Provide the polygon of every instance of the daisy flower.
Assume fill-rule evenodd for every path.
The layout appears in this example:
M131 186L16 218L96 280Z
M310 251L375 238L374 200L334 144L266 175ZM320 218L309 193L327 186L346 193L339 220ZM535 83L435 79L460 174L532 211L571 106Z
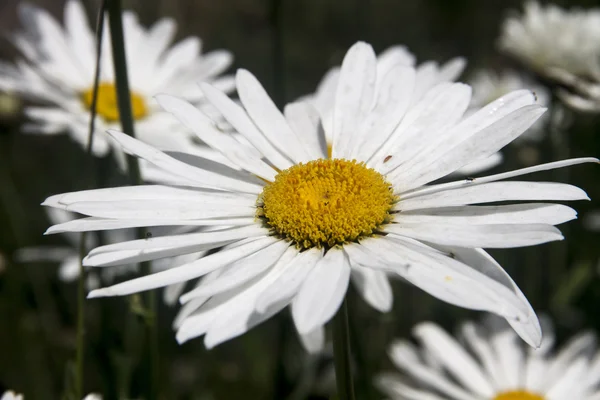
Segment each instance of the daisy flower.
M532 90L536 95L538 104L546 107L550 106L550 92L544 87L539 85L522 75L511 70L507 70L500 73L490 70L479 70L469 82L473 90L473 94L469 108L473 112L495 100L513 91L524 89ZM536 141L541 139L544 131L544 124L548 115L545 114L524 134L519 139L535 140Z
M24 57L14 63L0 63L0 89L14 91L36 103L25 108L25 113L33 122L24 127L26 131L47 134L69 132L72 138L84 147L87 142L96 58L96 40L80 0L68 0L64 10L64 27L45 10L29 4L20 4L18 10L23 29L10 38ZM173 93L202 107L205 103L202 94L195 84L198 80L208 82L228 92L234 88L233 77L220 75L231 65L232 56L228 51L219 50L201 54L202 43L198 37L187 37L171 47L177 24L171 18L163 18L148 28L141 26L135 13L123 11L125 43L130 81L132 110L136 125L136 134L142 140L164 150L190 149L193 137L167 114L162 112L151 96L161 92ZM106 129L120 127L116 96L112 56L109 37L103 39L101 72L97 108L98 116L93 149L96 156L108 153L110 143L105 133ZM104 29L105 35L109 35L108 29Z
M546 76L556 71L563 73L600 80L600 9L577 9L565 10L553 4L543 6L535 1L530 1L525 4L524 13L507 18L502 25L501 34L499 45L502 50L513 56L539 74Z
M403 375L383 374L376 381L380 389L393 399L414 400L572 400L590 400L600 398L600 355L595 350L596 337L592 334L584 333L574 337L559 352L553 353L554 341L552 330L545 329L545 335L542 347L538 349L524 348L517 335L505 325L490 321L486 324L465 323L462 327L457 341L436 324L428 322L417 325L413 332L422 348L417 348L407 341L399 340L390 346L389 354L394 364L402 371Z
M551 4L544 6L534 1L526 2L523 15L518 15L507 18L502 25L502 32L499 41L500 48L543 77L557 83L562 87L557 90L558 97L568 106L579 111L590 112L600 112L600 7L586 10L577 8L566 10Z
M319 336L342 302L351 278L367 301L379 310L389 310L392 302L387 273L398 275L438 298L461 307L492 312L505 317L524 340L537 347L542 337L535 312L510 277L482 248L506 248L534 245L564 238L554 226L575 218L576 212L563 204L539 203L473 206L493 202L576 200L589 199L580 188L560 183L503 180L533 172L598 160L590 158L567 160L480 178L428 185L477 159L491 155L524 132L544 111L530 91L514 91L466 118L462 118L470 101L470 86L446 82L431 87L419 101L413 102L416 69L399 63L378 79L377 58L371 46L360 41L347 52L342 65L334 102L330 158L317 111L308 102L289 103L281 114L256 78L246 70L238 70L235 82L242 106L210 84L200 84L206 98L254 148L251 153L230 135L222 135L209 118L185 100L166 95L157 96L158 102L209 145L240 167L238 171L193 155L175 158L115 130L109 133L126 151L180 177L186 186L152 185L111 188L61 194L50 197L42 204L79 213L88 217L52 227L48 233L168 225L212 226L214 231L136 240L96 248L83 260L87 266L106 267L213 249L221 249L188 264L91 292L89 298L124 295L203 277L196 287L179 298L184 307L177 322L179 343L201 335L209 348L243 333L289 305L299 334Z

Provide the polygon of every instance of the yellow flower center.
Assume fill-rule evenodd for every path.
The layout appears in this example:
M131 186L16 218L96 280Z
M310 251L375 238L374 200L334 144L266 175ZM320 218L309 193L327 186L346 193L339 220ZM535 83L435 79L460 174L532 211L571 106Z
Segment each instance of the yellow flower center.
M544 397L540 395L531 393L527 391L521 390L511 391L502 393L493 398L496 400L544 400Z
M395 200L391 186L381 174L359 162L340 159L319 159L303 164L299 164L278 173L274 181L266 186L259 197L257 215L277 234L292 241L300 248L324 247L328 248L357 240L359 238L372 235L383 224L388 223L391 219L390 211Z
M104 82L99 84L98 88L97 107L97 114L103 117L108 122L115 122L119 121L119 112L115 84ZM130 96L133 116L136 121L143 118L148 114L148 110L144 98L140 95L131 91ZM85 106L88 110L91 109L93 96L93 87L82 93L82 100Z

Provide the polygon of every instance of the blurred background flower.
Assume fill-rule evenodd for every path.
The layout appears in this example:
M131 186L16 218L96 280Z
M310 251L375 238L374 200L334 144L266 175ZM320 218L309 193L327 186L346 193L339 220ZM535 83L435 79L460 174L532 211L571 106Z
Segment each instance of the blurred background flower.
M434 399L538 400L551 399L596 399L600 394L600 355L597 351L595 334L582 332L573 337L561 348L555 350L555 336L552 326L547 322L544 327L544 341L539 349L525 348L513 331L501 320L494 318L486 318L484 323L467 322L461 326L458 337L454 338L439 326L431 322L420 323L412 331L421 346L417 348L407 340L396 340L389 348L389 357L402 374L384 373L377 378L378 387L392 399L411 400Z

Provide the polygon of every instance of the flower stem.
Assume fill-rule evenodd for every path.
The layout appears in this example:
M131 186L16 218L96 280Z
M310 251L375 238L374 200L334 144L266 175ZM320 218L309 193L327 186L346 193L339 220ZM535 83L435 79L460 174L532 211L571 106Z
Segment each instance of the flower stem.
M134 124L128 79L121 8L121 0L108 0L108 6L109 22L116 83L116 90L120 121L123 131L130 136L135 137ZM147 318L145 318L149 348L150 362L150 385L147 398L151 400L160 397L159 378L159 363L158 332L156 322L157 309L155 292L149 291L146 295ZM130 182L135 185L143 183L137 158L127 155L127 162ZM145 275L151 273L150 262L142 262L140 271ZM138 229L139 238L145 238L145 229Z
M76 348L76 365L75 398L79 399L83 398L84 365L85 349L85 286L86 278L85 269L83 265L83 259L87 253L86 243L87 241L87 232L81 233L81 239L79 252L80 256L77 298L77 325ZM86 153L89 159L93 161L93 157L92 153L95 128L95 122L97 111L98 90L100 77L100 65L104 23L104 18L106 6L106 0L104 0L101 5L98 14L96 30L96 61L92 94L92 101L90 107L90 117Z
M355 399L350 360L351 356L347 306L347 301L345 298L333 320L333 337L334 359L336 378L336 382L339 400L353 400Z

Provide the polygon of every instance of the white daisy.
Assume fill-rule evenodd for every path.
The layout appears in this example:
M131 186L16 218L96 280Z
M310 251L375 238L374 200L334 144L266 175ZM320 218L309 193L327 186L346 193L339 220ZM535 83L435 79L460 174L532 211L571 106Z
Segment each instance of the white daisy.
M552 4L543 6L533 0L525 4L524 14L507 18L504 22L499 43L500 48L545 78L559 83L562 87L557 90L557 94L564 104L576 110L590 112L600 112L600 8L588 9L575 8L566 10Z
M0 89L15 91L39 104L26 107L25 114L35 122L25 127L26 131L49 134L68 131L74 140L83 145L87 143L96 53L95 35L89 25L80 0L68 0L64 10L64 28L46 11L29 4L19 4L19 15L24 30L12 36L12 41L25 57L14 64L0 63ZM198 80L208 82L228 92L234 88L233 77L220 75L231 65L232 56L228 51L219 50L201 54L201 40L196 37L188 37L173 46L169 47L175 34L176 24L171 18L163 18L147 29L139 24L137 15L130 11L123 11L123 19L133 115L136 123L136 134L142 140L164 150L190 149L192 135L166 113L162 112L151 96L163 92L172 93L202 106L204 97L195 84ZM101 156L109 150L109 142L104 130L120 127L115 90L115 80L108 28L103 43L101 73L97 111L98 115L94 144L94 153Z
M435 324L428 322L415 326L414 334L421 346L420 350L407 341L399 340L390 346L389 354L394 364L403 372L403 376L384 374L378 377L377 384L390 398L401 400L595 400L600 398L600 354L595 351L596 338L593 334L585 333L572 338L559 352L553 354L554 340L552 329L546 330L542 347L538 349L525 348L515 333L504 325L491 323L478 325L473 323L464 324L460 332L460 343Z
M235 79L242 107L208 83L200 85L206 97L236 130L256 148L250 153L229 135L221 135L210 119L184 100L163 94L157 101L210 146L222 153L241 170L214 165L192 154L178 159L117 131L109 133L128 152L180 177L187 186L151 185L92 190L54 195L43 204L90 216L50 228L48 233L168 225L214 226L219 230L130 241L93 249L85 259L85 265L105 267L219 248L220 250L188 264L91 292L89 297L125 295L206 276L196 287L179 299L186 306L177 323L180 343L203 334L208 348L241 334L290 304L295 325L300 334L320 336L324 325L338 311L351 277L366 300L378 310L390 310L392 294L385 273L396 274L442 300L470 309L485 310L504 316L527 342L537 346L542 338L537 318L521 291L499 265L482 248L504 248L534 245L563 238L554 226L575 218L575 210L561 204L541 203L475 206L471 204L526 200L580 200L589 198L581 189L561 183L500 181L532 172L598 160L590 158L567 160L481 178L426 185L477 159L491 155L524 132L544 111L530 91L514 91L463 120L470 98L470 86L445 82L431 88L418 102L412 102L416 70L411 66L396 65L382 78L377 78L377 59L370 45L359 42L348 51L342 65L334 104L331 159L328 155L317 112L306 102L288 104L282 114L253 75L241 69Z
M566 10L552 4L543 6L535 1L530 1L525 4L523 15L511 16L504 21L499 44L501 49L512 55L535 71L545 76L553 75L555 71L577 76L600 80L600 9L590 9L586 10L577 8Z
M473 112L495 100L513 91L524 89L532 90L536 95L538 104L546 107L550 106L550 94L546 88L532 81L521 74L515 72L510 70L506 70L501 73L497 73L491 70L480 70L474 74L473 78L469 82L473 89L473 94L469 108ZM544 125L548 114L545 114L529 129L518 139L539 140L543 137Z

